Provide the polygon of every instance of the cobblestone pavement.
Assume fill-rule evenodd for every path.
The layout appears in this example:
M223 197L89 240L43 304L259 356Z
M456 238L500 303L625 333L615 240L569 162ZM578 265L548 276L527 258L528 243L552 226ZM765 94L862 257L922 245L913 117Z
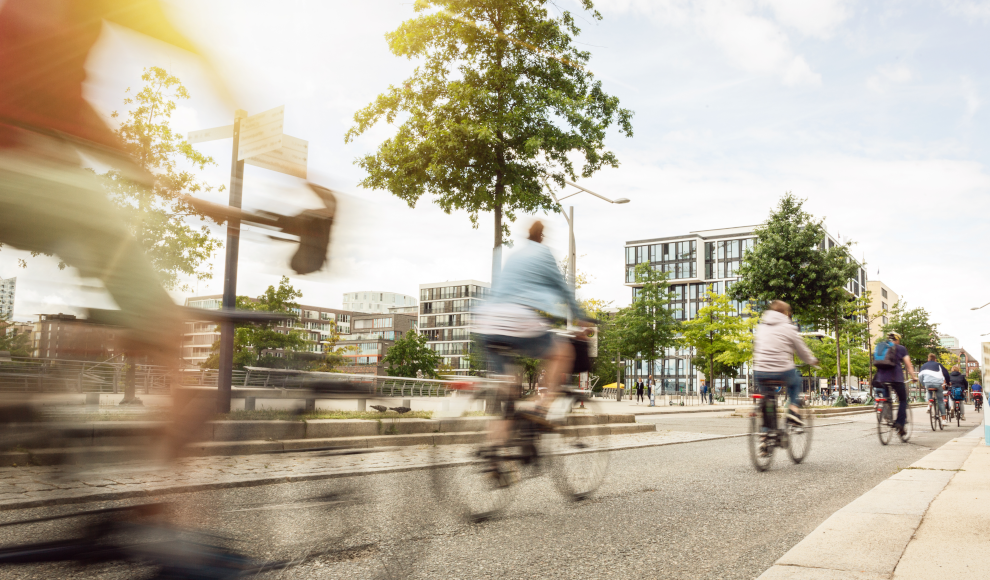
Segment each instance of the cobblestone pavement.
M467 454L475 447L471 445L449 445L434 447L423 445L416 447L383 448L374 452L349 455L306 453L186 458L171 466L154 468L145 462L130 462L80 467L0 467L0 510L138 497L151 497L162 494L250 486L427 468L435 461L439 464L451 464L468 461ZM629 449L725 438L727 436L683 431L659 431L607 437L599 443L613 449Z

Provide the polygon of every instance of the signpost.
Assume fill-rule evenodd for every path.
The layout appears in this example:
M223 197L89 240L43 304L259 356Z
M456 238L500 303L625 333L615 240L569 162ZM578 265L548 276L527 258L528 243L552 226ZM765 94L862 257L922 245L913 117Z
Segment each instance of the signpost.
M244 163L305 179L307 175L308 149L307 141L284 134L284 105L249 117L243 109L235 111L235 124L190 132L187 137L189 144L232 138L231 176L229 202L230 207L241 209ZM223 321L221 325L218 382L217 413L228 413L230 409L234 329L232 321ZM240 219L228 219L222 309L234 310L236 306L236 289L240 223Z

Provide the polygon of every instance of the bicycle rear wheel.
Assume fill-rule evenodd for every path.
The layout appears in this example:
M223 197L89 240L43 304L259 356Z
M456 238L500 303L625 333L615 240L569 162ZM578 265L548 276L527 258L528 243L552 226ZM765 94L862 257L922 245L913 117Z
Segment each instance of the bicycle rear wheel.
M793 425L788 422L787 428L788 436L788 453L791 459L795 464L799 464L806 458L811 446L813 427L813 413L806 407L801 407L801 416L804 423L803 427Z
M748 439L749 451L752 462L757 471L763 472L769 469L773 460L774 445L769 436L768 430L764 423L763 400L759 400L762 404L757 404L752 411L750 425L750 431Z
M929 405L928 409L928 413L930 420L932 430L936 432L936 423L938 419L936 418L937 412L934 410L932 405Z
M892 427L891 423L888 419L890 414L890 407L889 402L883 402L877 409L876 415L877 419L877 430L879 439L882 445L886 445L889 444L892 434Z
M962 425L961 424L961 403L956 402L956 406L955 415L956 415L957 427Z
M543 452L549 456L553 481L563 496L570 501L581 501L595 493L606 477L610 460L609 443L610 426L599 423L607 419L598 402L580 395L576 396L564 395L556 399L548 417L560 424L555 433L543 436Z

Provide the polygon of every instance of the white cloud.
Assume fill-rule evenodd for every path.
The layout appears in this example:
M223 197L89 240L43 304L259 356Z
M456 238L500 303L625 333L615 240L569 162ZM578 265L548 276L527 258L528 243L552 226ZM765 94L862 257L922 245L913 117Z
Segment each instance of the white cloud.
M757 13L759 6L750 0L702 0L691 3L675 0L661 0L657 2L642 0L613 0L602 4L601 11L608 12L641 14L664 25L676 27L691 26L720 48L725 55L733 64L746 71L779 77L784 84L789 86L821 84L821 75L813 71L804 57L795 53L787 34L778 23ZM825 36L844 18L843 2L836 0L815 0L813 9L794 9L785 7L775 0L769 4L780 21L806 35Z
M962 96L966 105L966 113L964 119L965 124L970 122L980 107L981 103L977 93L976 88L972 80L966 76L961 77L961 86Z
M990 20L990 1L986 0L942 0L942 4L950 14L959 15L971 20Z
M867 80L867 87L874 92L883 92L889 84L895 84L906 83L914 78L914 73L908 66L902 63L894 63L892 64L877 66L876 73Z
M850 0L759 0L760 4L771 8L778 22L786 26L794 28L805 35L820 38L829 38L833 33L838 25L850 17L851 11L848 5Z

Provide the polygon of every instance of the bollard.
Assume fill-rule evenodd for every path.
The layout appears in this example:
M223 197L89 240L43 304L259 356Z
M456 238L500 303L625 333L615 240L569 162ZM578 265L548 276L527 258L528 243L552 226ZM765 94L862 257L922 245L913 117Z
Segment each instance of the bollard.
M256 397L245 397L244 410L252 411L256 409Z
M85 393L85 405L100 405L100 393Z
M357 399L357 411L361 412L365 412L366 410L366 405L367 399Z
M409 408L411 408L411 399L403 399L402 402L402 406Z
M305 400L305 411L312 412L316 410L316 399L309 398Z

